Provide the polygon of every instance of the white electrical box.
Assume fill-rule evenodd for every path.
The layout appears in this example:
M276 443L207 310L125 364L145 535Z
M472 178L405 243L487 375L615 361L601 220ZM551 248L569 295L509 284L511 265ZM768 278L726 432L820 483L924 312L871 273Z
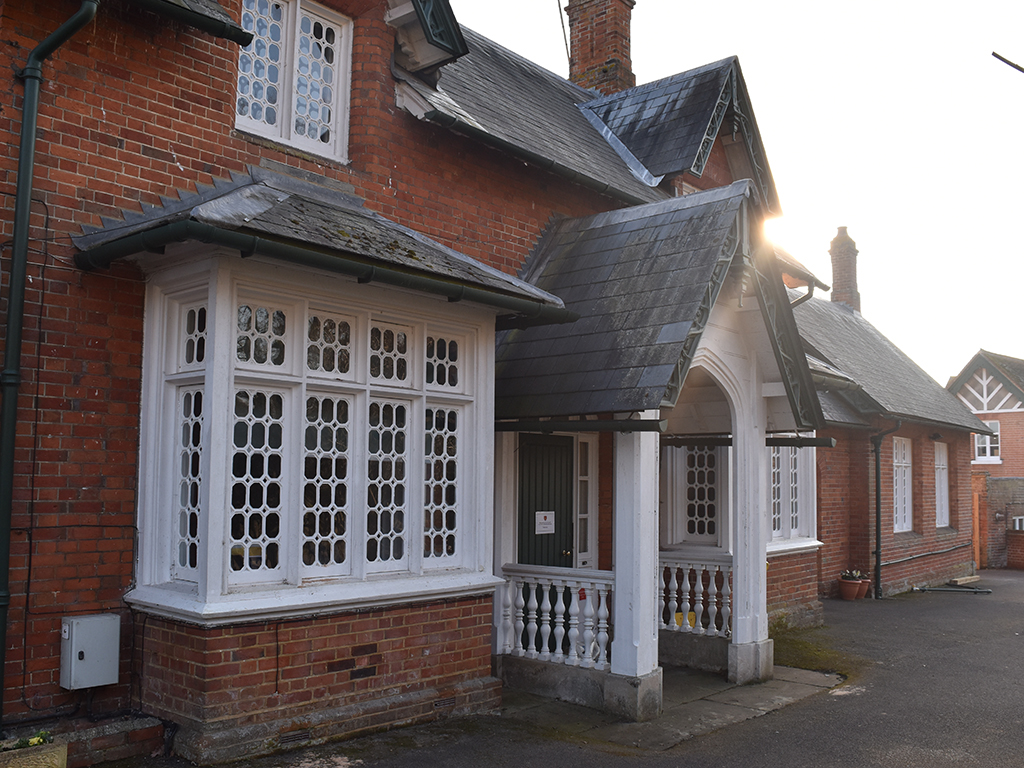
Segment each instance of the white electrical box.
M112 684L118 682L120 635L120 616L116 614L99 614L83 616L63 617L61 624L61 650L60 687L73 690Z

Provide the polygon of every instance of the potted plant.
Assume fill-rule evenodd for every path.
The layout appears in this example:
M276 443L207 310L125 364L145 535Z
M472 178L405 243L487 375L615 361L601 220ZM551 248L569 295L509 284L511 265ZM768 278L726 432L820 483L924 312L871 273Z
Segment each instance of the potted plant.
M870 590L872 581L865 572L861 572L862 574L860 582L860 588L857 595L858 599L866 597Z
M5 744L0 748L0 768L23 766L34 768L66 768L67 762L67 743L54 744L52 735L46 731L39 731L31 737L24 737Z
M862 574L858 570L852 569L841 571L839 582L840 597L845 600L855 600L861 585Z

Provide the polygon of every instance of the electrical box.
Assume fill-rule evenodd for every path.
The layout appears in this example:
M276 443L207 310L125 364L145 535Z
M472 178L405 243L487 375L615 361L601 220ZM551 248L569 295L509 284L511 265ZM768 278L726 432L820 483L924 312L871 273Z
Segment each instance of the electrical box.
M116 614L99 614L85 616L63 617L61 624L61 650L60 687L73 690L112 684L118 682L120 635L120 616Z

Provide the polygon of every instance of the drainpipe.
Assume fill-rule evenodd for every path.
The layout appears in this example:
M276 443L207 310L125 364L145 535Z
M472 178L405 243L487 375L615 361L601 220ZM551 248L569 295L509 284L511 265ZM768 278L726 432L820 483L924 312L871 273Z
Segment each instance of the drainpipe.
M1 404L0 409L0 696L3 688L8 610L10 599L10 542L13 499L14 460L18 404L18 391L21 379L22 335L35 150L39 101L42 78L42 63L62 45L94 18L99 6L99 0L83 0L78 11L30 53L25 68L16 73L24 82L24 91L9 288L4 364L0 377ZM0 728L3 722L2 699L0 699Z
M870 439L875 458L875 510L876 514L875 529L875 560L874 575L875 599L882 599L881 578L882 555L881 534L881 444L884 437L898 431L901 427L901 420L897 420L893 428L871 436Z

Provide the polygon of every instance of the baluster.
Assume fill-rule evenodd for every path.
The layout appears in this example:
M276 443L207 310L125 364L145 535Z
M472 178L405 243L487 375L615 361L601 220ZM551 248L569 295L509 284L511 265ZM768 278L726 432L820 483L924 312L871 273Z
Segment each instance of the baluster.
M731 635L731 613L732 591L731 587L732 569L727 567L723 572L722 603L722 627L719 633L722 637L727 637Z
M514 626L512 614L512 590L514 587L514 580L510 579L504 586L502 593L501 620L501 627L502 635L500 649L500 654L509 654L513 647L513 636Z
M578 648L579 628L578 630L580 609L579 602L578 589L577 585L573 584L570 587L569 623L568 640L569 653L567 664L571 666L578 666L580 662Z
M668 582L668 600L667 604L668 616L668 630L677 631L680 629L676 620L677 606L678 608L677 593L678 585L676 571L677 570L673 565L668 568L669 579Z
M538 654L535 641L538 627L537 624L537 610L538 606L536 593L539 586L535 580L527 581L527 587L529 590L529 599L527 605L527 624L526 628L527 636L527 647L526 657L532 659L537 658Z
M608 640L609 600L611 589L609 585L599 591L595 589L595 598L600 598L597 616L597 668L603 670L608 667Z
M515 610L514 633L514 655L520 657L524 655L524 650L522 642L524 627L524 609L525 603L523 593L525 587L524 583L514 579L513 584L515 591Z
M541 635L539 659L543 661L549 660L551 655L549 640L552 629L551 624L551 604L550 597L551 585L547 583L541 583L538 588L543 590L539 621L540 621L540 635Z
M683 579L682 578L681 600L680 609L682 613L681 631L688 633L693 631L689 622L689 614L691 607L690 592L691 588L690 571L690 564L684 564L681 568Z
M565 659L565 655L563 651L563 640L565 633L564 617L565 609L564 598L566 585L564 581L558 581L554 583L554 588L557 590L554 608L554 641L555 647L553 657L553 661L560 663L564 663Z
M592 584L588 583L585 585L586 597L583 614L583 635L582 662L581 666L588 668L593 667L593 645L595 637L594 626L596 611L595 605L596 599Z
M696 564L695 568L694 601L694 611L695 617L694 632L700 635L705 634L702 618L704 610L703 603L703 593L704 595L703 580L704 566L701 564Z
M716 619L718 612L718 607L717 603L718 591L716 580L718 568L717 566L713 569L708 569L709 578L708 593L708 635L717 635Z

